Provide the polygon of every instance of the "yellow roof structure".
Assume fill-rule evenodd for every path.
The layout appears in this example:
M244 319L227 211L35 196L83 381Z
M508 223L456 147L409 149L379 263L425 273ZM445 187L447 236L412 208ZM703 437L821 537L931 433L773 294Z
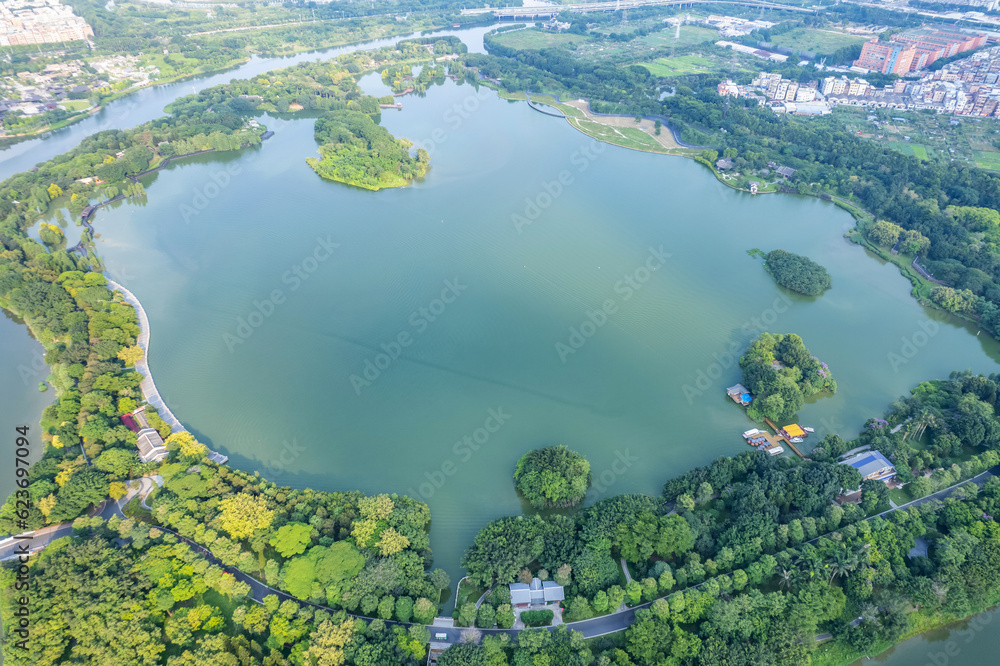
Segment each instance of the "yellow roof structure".
M796 424L791 424L784 427L785 433L790 437L800 437L805 435L805 431L801 427Z

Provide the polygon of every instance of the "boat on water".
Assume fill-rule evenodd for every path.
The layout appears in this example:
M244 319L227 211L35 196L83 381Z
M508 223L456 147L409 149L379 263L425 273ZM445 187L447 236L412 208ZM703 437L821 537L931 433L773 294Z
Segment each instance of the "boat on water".
M759 434L760 430L755 428L742 433L742 437L745 439L748 439L753 436Z
M803 427L803 431L804 430L809 433L813 433L815 432L814 428L810 427Z
M803 443L803 438L799 437L793 437L795 438L790 438L790 442L791 442L796 444Z

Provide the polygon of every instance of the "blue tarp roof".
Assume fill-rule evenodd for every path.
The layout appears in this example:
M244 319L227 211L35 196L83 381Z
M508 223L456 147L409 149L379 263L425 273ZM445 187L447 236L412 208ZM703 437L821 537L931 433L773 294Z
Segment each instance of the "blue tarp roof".
M744 393L741 397L741 399L744 403L751 402L752 400L752 396L748 393Z
M859 471L862 476L867 476L886 468L894 468L891 462L882 455L878 450L861 453L841 463L850 465Z

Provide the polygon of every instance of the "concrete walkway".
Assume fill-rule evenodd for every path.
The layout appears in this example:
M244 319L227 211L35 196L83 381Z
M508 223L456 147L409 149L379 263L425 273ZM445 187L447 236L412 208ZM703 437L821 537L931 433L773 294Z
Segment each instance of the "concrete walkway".
M140 387L145 401L156 409L159 415L171 428L171 433L184 432L188 431L171 411L160 395L153 379L148 363L148 355L150 332L150 326L148 318L140 301L127 289L109 278L106 279L110 288L121 293L125 301L134 307L136 312L140 330L137 340L137 345L144 351L144 356L135 366L135 370L139 372L143 377ZM218 464L225 464L228 460L228 456L208 449L207 457L212 461Z
M132 305L136 311L140 329L136 344L144 351L144 356L135 366L135 370L144 376L140 386L145 401L155 407L160 417L171 426L172 432L186 431L183 425L172 413L161 397L154 382L148 363L150 328L148 318L140 301L125 287L108 278L107 282L110 288L121 293L125 301Z
M620 561L626 580L627 584L628 583L632 582L632 578L626 561L622 557Z
M912 263L912 267L918 271L922 277L936 284L944 286L952 286L933 277L919 262L918 258L916 256Z

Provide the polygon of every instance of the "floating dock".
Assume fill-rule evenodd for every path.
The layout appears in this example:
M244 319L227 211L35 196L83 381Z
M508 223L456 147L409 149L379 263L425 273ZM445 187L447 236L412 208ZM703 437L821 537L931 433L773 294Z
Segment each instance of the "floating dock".
M805 459L807 457L800 451L797 448L786 435L782 434L783 431L776 426L771 420L765 418L765 422L776 434L776 439L778 439L789 446L793 452L801 458Z

